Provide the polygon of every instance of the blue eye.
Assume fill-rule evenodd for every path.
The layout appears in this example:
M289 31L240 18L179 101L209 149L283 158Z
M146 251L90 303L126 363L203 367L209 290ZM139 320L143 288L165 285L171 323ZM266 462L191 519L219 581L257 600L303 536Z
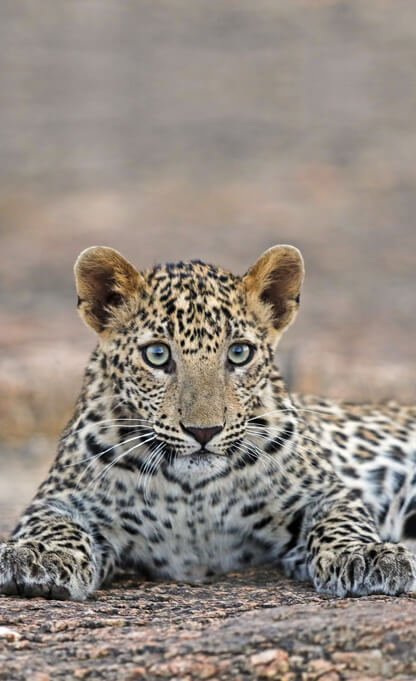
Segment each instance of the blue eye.
M252 358L254 354L255 348L247 343L235 343L230 346L227 354L228 359L231 364L241 366L247 364Z
M171 357L170 351L169 347L162 343L153 343L143 348L142 353L144 360L150 365L156 367L162 367L166 365L169 361Z

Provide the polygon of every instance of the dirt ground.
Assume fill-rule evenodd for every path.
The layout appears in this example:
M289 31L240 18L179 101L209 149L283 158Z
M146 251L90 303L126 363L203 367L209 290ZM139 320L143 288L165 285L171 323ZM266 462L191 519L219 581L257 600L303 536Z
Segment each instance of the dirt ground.
M142 269L158 261L200 258L243 273L263 250L276 243L294 243L304 254L307 274L299 319L283 340L277 358L291 389L357 400L415 401L416 319L415 255L416 251L416 131L414 73L416 54L416 5L403 0L289 0L234 3L174 0L127 3L74 0L70 3L25 0L0 4L0 534L8 532L48 469L59 432L69 417L94 337L76 316L72 263L83 248L98 243L114 246ZM86 604L0 599L0 679L183 679L274 678L289 681L415 679L416 601L410 597L330 600L316 596L308 586L290 583L268 570L251 573L229 576L208 587L130 582L99 594Z

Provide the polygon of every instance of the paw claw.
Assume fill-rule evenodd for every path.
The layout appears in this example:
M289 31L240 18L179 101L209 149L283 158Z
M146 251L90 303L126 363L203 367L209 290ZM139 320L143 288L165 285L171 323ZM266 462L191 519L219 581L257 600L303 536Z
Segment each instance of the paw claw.
M80 579L75 572L69 573L67 567L69 557L68 553L61 555L55 551L46 552L36 551L36 546L32 541L29 548L22 542L10 542L0 546L0 593L11 596L20 596L28 598L39 597L61 600L73 598L79 600L85 598L88 592L87 584ZM71 561L75 565L75 558Z
M378 593L394 595L410 591L416 588L416 558L404 546L386 543L374 543L356 547L350 552L344 551L338 554L331 551L322 552L311 570L313 580L318 591L340 597L347 596L360 596Z

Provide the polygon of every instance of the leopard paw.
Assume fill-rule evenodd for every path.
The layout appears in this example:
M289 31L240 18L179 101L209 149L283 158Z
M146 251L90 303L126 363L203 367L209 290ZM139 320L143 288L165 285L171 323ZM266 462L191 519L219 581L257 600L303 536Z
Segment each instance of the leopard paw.
M0 545L0 593L8 595L14 595L26 597L33 597L42 596L49 599L66 600L64 599L84 600L93 589L95 585L95 568L91 565L80 564L79 556L70 550L49 550L39 542L33 541L27 542L11 541Z
M316 558L310 564L309 568L312 579L318 592L341 597L349 595L354 596L362 596L377 593L391 595L395 595L405 592L416 590L416 557L404 545L388 543L372 543L356 546L350 550L344 550L338 554L333 551L321 551Z

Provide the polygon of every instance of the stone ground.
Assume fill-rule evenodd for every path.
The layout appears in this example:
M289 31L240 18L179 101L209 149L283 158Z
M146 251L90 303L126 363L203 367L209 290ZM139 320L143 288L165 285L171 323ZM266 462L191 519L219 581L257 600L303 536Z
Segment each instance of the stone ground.
M416 676L416 597L389 598L380 596L358 599L331 599L319 596L307 585L293 583L270 569L229 575L208 586L123 582L106 591L100 591L86 603L50 602L40 599L26 601L0 596L0 679L7 681L48 681L56 679L156 680L245 679L280 679L284 681L360 681L388 679L412 681Z
M141 268L158 261L199 257L242 273L263 250L277 242L296 244L305 254L307 277L299 320L283 340L278 360L292 389L358 400L396 399L415 402L416 322L415 284L416 134L414 67L416 56L416 5L405 0L260 0L235 3L176 0L138 0L134 3L39 0L35 11L31 0L3 1L0 8L0 533L7 533L48 469L59 432L69 417L93 339L77 318L71 268L79 250L99 242L119 249ZM7 681L69 679L284 679L292 681L416 679L416 600L411 597L334 600L318 597L308 586L289 583L271 569L228 576L206 587L129 582L101 592L85 604L0 599L0 679Z
M171 679L195 681L201 679L253 679L270 678L285 681L375 681L383 679L412 680L416 678L416 594L392 598L380 596L358 599L332 599L317 595L310 585L288 581L272 567L225 576L209 585L193 586L182 584L142 582L138 578L118 582L108 589L99 591L85 603L46 601L42 599L25 600L0 596L0 681L52 681L56 679L98 679L120 681ZM23 501L28 501L36 484L46 472L47 464L34 447L31 456L22 457L17 450L8 450L9 465L1 477L0 529L4 534L14 525ZM51 448L52 444L45 440L38 444Z

